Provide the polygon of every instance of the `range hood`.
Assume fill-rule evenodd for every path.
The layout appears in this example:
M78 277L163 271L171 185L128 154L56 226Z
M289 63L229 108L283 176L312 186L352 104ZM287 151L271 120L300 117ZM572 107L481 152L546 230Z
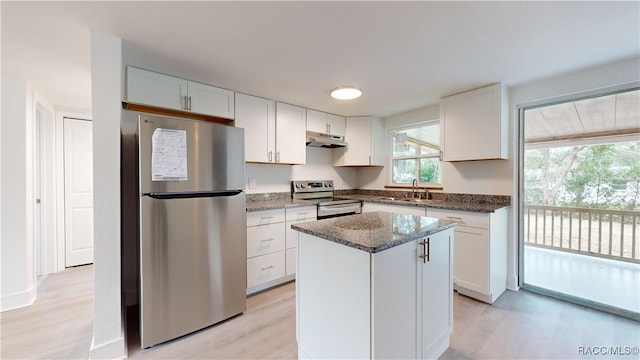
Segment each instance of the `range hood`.
M335 148L342 147L346 147L348 144L344 142L344 137L342 136L307 131L306 141L306 145L312 147Z

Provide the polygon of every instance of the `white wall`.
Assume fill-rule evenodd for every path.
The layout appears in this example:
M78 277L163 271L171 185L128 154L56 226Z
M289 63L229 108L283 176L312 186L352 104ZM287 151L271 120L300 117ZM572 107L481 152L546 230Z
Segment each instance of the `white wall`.
M330 149L307 147L306 165L300 165L246 164L246 174L247 178L256 178L256 189L250 189L247 182L247 193L284 192L290 192L290 180L333 180L336 189L353 189L357 187L357 174L356 169L344 167L332 167L332 150Z
M121 39L108 35L97 33L91 33L91 42L93 143L94 215L94 333L90 353L91 359L111 359L125 357L127 353L125 340L121 291L120 208L120 131L122 75L122 48Z
M24 79L2 74L1 115L2 177L0 190L2 222L0 245L1 263L0 311L31 305L36 297L35 253L34 244L33 181L34 159L33 155L34 127L33 92L29 83Z

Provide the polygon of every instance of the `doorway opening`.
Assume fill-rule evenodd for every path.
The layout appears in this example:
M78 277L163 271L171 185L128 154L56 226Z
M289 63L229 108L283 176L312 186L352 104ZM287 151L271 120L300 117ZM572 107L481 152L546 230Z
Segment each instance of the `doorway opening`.
M521 196L523 205L520 210L520 254L521 284L523 288L636 319L640 319L640 156L640 90L635 88L590 97L526 107L520 110L521 137L520 178Z

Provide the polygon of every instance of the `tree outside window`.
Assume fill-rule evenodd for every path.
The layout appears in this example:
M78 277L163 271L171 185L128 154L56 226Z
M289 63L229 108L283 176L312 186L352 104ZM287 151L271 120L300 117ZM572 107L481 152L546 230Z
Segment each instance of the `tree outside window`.
M439 121L423 123L407 127L390 129L391 149L391 172L390 176L392 185L397 185L412 184L413 180L417 179L419 185L438 185L441 183L440 160L440 148Z

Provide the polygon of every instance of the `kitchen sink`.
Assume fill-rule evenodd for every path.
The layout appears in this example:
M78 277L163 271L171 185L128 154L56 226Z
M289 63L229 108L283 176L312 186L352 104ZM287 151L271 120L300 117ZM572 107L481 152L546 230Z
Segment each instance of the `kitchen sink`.
M399 200L407 202L420 203L431 203L435 201L431 199L413 198L406 198L404 199L399 199Z

